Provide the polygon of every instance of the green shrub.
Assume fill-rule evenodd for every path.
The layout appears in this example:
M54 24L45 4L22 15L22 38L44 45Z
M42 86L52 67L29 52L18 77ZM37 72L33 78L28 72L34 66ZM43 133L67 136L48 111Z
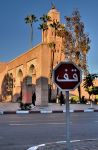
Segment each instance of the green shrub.
M20 106L21 110L30 110L31 108L31 104L29 103L25 103L25 104L21 102L20 101Z
M96 95L95 100L95 104L98 104L98 95Z
M98 100L98 95L96 95L96 99Z
M71 96L70 101L70 102L74 104L79 103L79 97L77 96Z

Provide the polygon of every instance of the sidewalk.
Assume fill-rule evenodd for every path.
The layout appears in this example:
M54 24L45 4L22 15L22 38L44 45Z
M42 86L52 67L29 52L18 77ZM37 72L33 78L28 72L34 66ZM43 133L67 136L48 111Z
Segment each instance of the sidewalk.
M82 140L72 141L71 144L71 149L69 150L98 150L98 139L94 139L90 140ZM65 141L61 141L59 142L47 144L44 144L37 146L29 148L28 150L67 150L66 147L66 142Z
M38 106L34 107L33 104L31 110L23 111L23 110L21 111L19 107L19 103L4 102L0 102L0 114L9 114L24 113L61 113L66 112L66 106L64 105L60 106L60 104L53 103L49 103L48 106L49 107L40 107ZM90 107L92 106L85 104L70 104L70 112L98 112L98 105L93 105L93 108Z

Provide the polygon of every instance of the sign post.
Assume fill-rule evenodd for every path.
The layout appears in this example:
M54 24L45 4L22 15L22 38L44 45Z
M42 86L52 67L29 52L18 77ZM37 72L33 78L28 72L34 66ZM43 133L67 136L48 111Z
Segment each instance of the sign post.
M70 137L70 112L69 97L69 91L72 90L76 89L80 84L82 80L82 73L81 69L72 62L68 61L69 62L64 61L66 62L61 62L54 68L53 73L53 80L56 85L60 90L64 90L66 94L66 146L67 150L71 150Z
M69 91L66 91L66 140L67 138L66 142L66 146L67 150L71 150L70 141L70 112L69 99Z

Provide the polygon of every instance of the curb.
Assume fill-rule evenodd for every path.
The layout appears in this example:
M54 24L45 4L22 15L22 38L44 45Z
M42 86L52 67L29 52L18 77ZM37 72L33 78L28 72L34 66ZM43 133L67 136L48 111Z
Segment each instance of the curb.
M18 110L16 111L0 111L0 115L7 114L33 114L37 113L44 114L57 113L66 113L66 110L34 110L36 111L28 110ZM70 110L71 113L75 113L86 112L98 112L98 109L86 109L84 110Z
M41 144L41 145L30 147L32 148L26 149L29 150L36 150L40 147L46 146L46 144Z
M44 147L48 145L57 144L62 144L67 142L65 141L59 141L50 143L42 144L28 148L27 150L37 150L41 147ZM98 139L87 139L83 140L75 140L69 141L72 143L81 142L94 141L98 140Z

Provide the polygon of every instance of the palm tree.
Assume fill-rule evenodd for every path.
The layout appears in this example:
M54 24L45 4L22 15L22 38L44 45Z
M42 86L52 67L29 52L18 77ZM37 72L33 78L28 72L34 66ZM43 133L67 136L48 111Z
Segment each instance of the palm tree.
M50 81L49 94L49 100L51 100L51 93L53 84L52 81L52 75L54 63L54 59L55 47L56 46L54 42L52 42L48 44L51 50L51 56L50 69Z
M47 23L43 23L42 25L41 23L39 29L42 30L42 42L45 42L45 39L44 38L46 33L47 34L48 27ZM47 36L48 35L46 35L46 36Z
M51 21L51 17L47 15L43 14L42 18L41 16L40 19L42 23L42 25L41 23L39 29L42 30L42 42L45 42L45 38L44 40L45 35L45 33L47 38L47 33L48 27L47 22L50 21Z
M62 27L59 21L55 20L54 19L50 25L50 27L54 29L54 38L52 42L50 44L49 42L50 49L51 47L52 56L52 60L51 73L53 71L54 57L54 55L56 51L56 37L58 33L58 29L59 31L61 27ZM52 8L55 8L54 4L53 6L52 4ZM58 87L57 89L57 96L58 94ZM52 76L51 79L52 81ZM61 57L61 56L60 55L60 57Z
M33 34L33 27L32 27L34 22L36 22L37 21L36 16L32 14L32 15L26 17L25 19L25 23L30 25L30 31L31 29L30 36L30 44L31 46L29 47L32 47Z
M41 16L40 19L41 21L45 23L45 22L48 23L46 22L51 21L51 17L47 15L43 14L42 18Z
M98 74L88 74L84 79L84 81L83 86L88 93L89 95L89 99L90 101L90 97L93 93L92 90L93 92L94 86L94 81L97 77L98 79Z
M54 42L56 42L56 36L57 32L61 26L60 22L56 20L53 20L53 23L50 24L50 28L51 26L54 30Z
M51 65L50 69L51 67L50 72L50 76L52 80L52 74L54 63L54 54L56 50L55 51L55 46L56 46L54 42L50 42L52 43L49 43L49 46L51 50Z

